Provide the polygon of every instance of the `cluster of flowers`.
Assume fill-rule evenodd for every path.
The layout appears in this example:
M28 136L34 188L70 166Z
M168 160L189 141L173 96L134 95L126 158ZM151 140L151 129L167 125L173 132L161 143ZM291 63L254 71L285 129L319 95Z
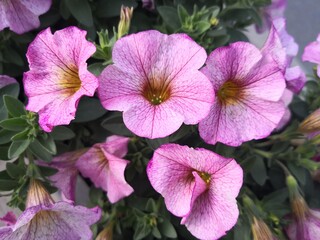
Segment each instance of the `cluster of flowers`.
M86 61L96 50L94 45L85 39L86 32L75 27L69 27L52 33L49 28L41 32L29 46L27 54L30 70L24 74L23 82L28 101L27 110L39 113L39 124L44 131L50 132L55 126L68 124L74 119L79 99L83 96L93 96L97 90L101 103L107 110L123 112L124 123L135 135L152 139L169 136L183 124L199 124L200 135L205 142L212 144L219 142L232 146L240 146L243 142L264 138L287 123L291 116L287 107L294 93L300 93L306 79L299 67L291 67L291 63L298 50L298 46L285 30L285 20L280 17L272 20L269 36L261 50L247 42L238 42L216 49L208 57L205 50L185 34L166 35L154 30L129 35L118 40L114 45L112 55L113 64L106 67L98 78L88 71ZM108 199L113 203L131 194L134 189L125 181L124 172L128 161L123 158L127 152L129 137L111 136L103 143L96 144L90 148L64 154L55 158L48 165L56 168L60 171L50 179L58 187L69 201L55 203L40 183L36 180L31 183L26 211L15 222L11 215L6 216L10 226L0 228L0 239L13 239L23 236L27 239L37 239L46 235L46 239L65 239L92 238L89 226L100 219L100 208L88 209L74 205L76 178L79 172L107 192ZM218 239L234 226L239 214L236 199L242 184L243 171L234 159L227 159L205 149L195 149L175 144L165 144L156 150L147 167L147 175L154 189L163 196L168 210L173 214L182 218L182 222L194 236L203 239ZM0 21L0 30L8 26L19 34L39 24L38 15L48 10L51 1L28 1L14 1L0 1L0 10L24 7L23 11L30 11L30 17L19 22L11 17L15 14L6 12L4 21ZM319 42L307 46L304 56L305 60L320 63L316 53L320 51Z

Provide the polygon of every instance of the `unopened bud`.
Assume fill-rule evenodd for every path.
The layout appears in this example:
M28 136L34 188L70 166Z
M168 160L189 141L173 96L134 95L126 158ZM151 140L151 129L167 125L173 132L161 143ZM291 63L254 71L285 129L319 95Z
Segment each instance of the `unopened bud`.
M130 7L132 8L122 6L121 8L120 17L120 21L118 27L118 39L119 39L123 36L129 32L131 19L133 14L133 7Z
M309 115L299 126L299 131L302 133L308 134L313 133L319 131L320 131L320 108Z
M309 209L304 199L301 195L299 191L299 187L297 182L293 176L289 175L286 180L289 192L290 199L291 203L292 210L296 218L301 220L305 219L307 212L308 214Z
M210 20L210 24L213 26L217 26L219 23L219 19L214 17L213 16Z
M40 181L35 179L31 179L30 182L30 184L27 196L26 205L27 208L34 206L41 205L49 206L53 204L54 204L54 200L51 197L51 196Z
M108 224L98 235L96 239L97 240L112 240L113 238L113 231L114 223L112 222Z
M253 235L253 239L256 240L272 240L274 239L273 235L271 231L267 225L264 221L255 217L253 217L253 222L251 226L252 233Z

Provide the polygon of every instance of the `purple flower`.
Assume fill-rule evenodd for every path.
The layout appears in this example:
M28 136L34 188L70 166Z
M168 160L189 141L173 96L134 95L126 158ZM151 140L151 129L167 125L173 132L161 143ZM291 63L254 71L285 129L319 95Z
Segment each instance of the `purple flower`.
M155 8L155 4L154 0L142 0L142 5L143 3L142 7L150 11L154 10Z
M182 217L181 223L186 225L187 229L196 237L202 239L217 239L222 236L236 224L239 213L236 200L243 180L243 172L241 168L234 159L227 159L208 150L204 149L195 149L175 144L165 144L156 150L147 167L147 171L148 177L154 189L161 194L164 198L167 209L176 216Z
M0 0L0 31L7 27L8 27L13 31L19 34L21 34L37 28L40 26L39 15L46 13L49 9L51 5L51 0Z
M319 239L320 229L320 211L318 210L310 209L305 201L299 192L299 187L297 182L293 176L289 175L286 179L287 184L291 203L292 213L288 218L291 219L291 223L287 227L285 230L290 240L314 240Z
M76 182L78 174L78 170L76 167L76 163L80 156L85 153L88 149L81 149L72 152L68 152L60 155L54 158L50 163L42 162L38 162L40 165L52 167L58 169L57 173L49 177L53 184L55 186L61 191L66 198L72 201L75 201L75 196Z
M8 211L10 212L7 212L7 214L1 218L0 219L2 222L6 223L7 226L10 226L15 224L17 220L15 215L12 211Z
M293 217L291 223L286 229L287 234L290 240L314 240L319 239L320 233L320 211L318 210L313 210L308 208L304 214L303 218L297 218Z
M299 48L298 44L296 43L294 38L286 32L286 20L283 18L279 18L274 20L273 19L272 23L280 39L282 46L285 50L287 57L287 61L288 67L291 63L293 58L297 55Z
M127 36L122 38L116 42L112 52L114 64L109 66L104 70L99 78L100 84L98 90L99 96L104 107L109 110L114 110L123 111L123 117L125 125L133 132L140 136L150 138L158 138L167 136L176 131L183 123L188 124L196 124L207 115L214 98L214 94L211 83L208 80L198 69L202 67L207 56L205 50L185 34L177 34L169 35L163 34L157 31L147 31Z
M290 120L291 116L291 112L288 106L291 102L293 98L293 93L287 89L286 88L281 98L281 100L284 104L286 108L283 116L278 124L276 128L276 130L281 130Z
M307 80L306 77L305 73L303 72L299 66L294 66L296 67L287 68L285 72L285 77L287 86L287 90L288 89L297 94L299 94L303 88Z
M208 116L200 122L199 127L200 136L209 144L214 144L218 142L233 146L239 146L243 142L255 139L259 139L267 137L276 127L284 114L285 110L283 102L279 101L285 89L285 80L277 61L270 55L262 52L250 43L242 42L237 42L225 47L218 48L211 53L206 61L206 65L201 71L209 78L213 85L216 95L216 99Z
M4 75L0 75L0 89L8 85L17 83L17 82L14 78Z
M95 51L95 45L85 39L86 31L81 30L76 27L69 27L52 34L49 28L41 32L29 46L27 56L31 70L24 74L24 81L25 92L28 97L28 101L27 110L39 113L39 124L44 131L50 132L54 126L69 124L72 119L74 119L77 106L80 98L84 95L93 96L98 84L97 78L87 70L87 65L86 61Z
M302 56L302 60L305 61L307 61L318 64L317 69L317 74L319 78L320 76L320 34L319 34L316 41L311 43L305 47L304 52Z
M284 16L284 12L286 8L287 4L287 0L272 0L270 5L267 7L263 8L261 12L262 20L262 25L260 26L256 25L256 29L258 33L261 33L269 29L270 29L273 20Z
M290 67L293 59L297 54L298 50L298 46L293 37L286 32L286 23L284 18L281 18L274 20L267 40L262 50L263 54L272 58L278 65L280 69L284 72L286 81L287 88L293 92L297 94L301 91L304 86L306 81L306 77L304 73L299 66Z
M105 143L99 143L94 145L85 153L78 159L76 166L84 177L89 177L96 187L100 187L107 192L108 199L112 203L114 203L125 197L130 195L133 191L132 187L127 183L124 176L124 173L126 166L130 162L122 158L127 154L128 148L129 138L118 136L109 137Z
M76 240L81 239L88 240L92 238L92 234L90 226L98 221L101 215L101 210L97 207L90 209L80 206L73 206L72 204L65 202L59 202L55 203L49 194L38 180L31 180L31 186L28 191L27 206L26 210L21 214L14 225L0 228L0 239L7 240L11 240L22 239L26 240L43 239L50 240L63 239Z

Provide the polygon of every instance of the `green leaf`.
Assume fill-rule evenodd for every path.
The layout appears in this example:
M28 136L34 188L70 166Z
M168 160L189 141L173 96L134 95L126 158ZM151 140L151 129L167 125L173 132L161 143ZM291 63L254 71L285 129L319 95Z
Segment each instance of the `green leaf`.
M9 95L17 98L19 94L20 88L18 83L15 83L7 85L0 89L0 107L3 103L3 96L5 95Z
M23 165L19 165L12 163L7 163L6 165L6 169L9 175L14 179L16 179L24 175L26 171L26 169Z
M155 150L156 149L162 145L166 143L169 143L169 137L163 137L165 138L150 139L146 139L147 144L153 149Z
M187 11L184 7L183 5L179 4L178 7L178 15L181 23L183 26L189 16L188 12Z
M102 106L99 100L95 98L82 97L80 101L77 109L76 116L74 122L86 122L94 120L102 116L106 113L106 111Z
M75 137L75 133L69 128L62 126L58 126L56 127L55 127L51 133L50 133L53 139L56 140L60 141L67 140L71 139Z
M12 137L16 134L16 132L7 130L6 129L2 129L1 131L0 129L0 144L4 144L10 142Z
M305 185L307 180L307 171L305 169L298 166L292 163L288 163L287 165L289 170L302 185Z
M11 160L8 158L8 154L9 146L4 146L6 147L0 147L0 160L6 161L7 160Z
M252 161L254 161L253 165L252 165L250 173L254 180L261 186L263 186L265 182L268 178L268 177L265 164L262 158L258 157L257 157Z
M162 235L163 235L169 238L177 238L177 234L175 229L169 220L165 219L164 220L163 222L158 224L158 227Z
M147 225L142 221L138 222L137 226L136 226L133 238L135 240L139 240L144 238L150 234L152 229L151 228L151 227Z
M47 161L45 162L50 162L52 160L52 156L44 146L36 139L34 139L34 141L30 144L29 148L32 153L40 160Z
M6 119L8 115L7 112L7 111L4 105L3 98L4 95L9 95L14 97L18 97L19 93L19 84L17 83L13 83L15 84L10 84L1 88L0 89L0 121Z
M1 171L0 174L0 191L9 191L14 189L18 185L18 181L12 179L6 171Z
M19 66L23 66L24 64L24 62L22 58L18 52L14 49L11 47L7 47L2 50L3 52L3 58L4 62L11 63Z
M251 240L251 229L249 224L245 222L241 221L241 223L238 219L238 222L234 229L234 240Z
M52 154L56 154L56 146L54 141L51 135L50 135L46 133L43 134L37 137L37 139L39 142L43 147L44 148L50 153Z
M110 113L108 117L102 121L101 126L105 129L112 133L117 135L128 136L133 136L133 135L130 130L127 129L123 122L122 115L121 113L117 112L112 112L114 113Z
M153 226L152 233L152 234L155 238L160 239L161 239L161 234L158 228L155 226L154 228Z
M170 29L174 31L178 30L181 26L178 14L176 8L167 6L158 6L157 9L159 13L163 20Z
M88 66L88 70L96 76L99 76L106 66L105 66L100 63L95 63L93 64L92 64ZM105 59L104 57L103 59Z
M11 116L14 117L19 117L26 114L25 106L20 101L13 97L9 95L5 95L4 97L3 95L4 106L5 104L6 108Z
M289 189L286 188L282 189L275 191L268 195L263 197L262 204L263 202L263 208L267 209L271 209L275 203L279 203L278 204L285 202L289 195L288 194L288 190Z
M65 3L72 15L82 24L89 27L93 25L93 18L91 8L89 4L88 0L65 0Z
M308 104L297 97L296 96L292 102L291 101L290 108L295 115L301 120L308 116L309 112L309 108Z
M195 24L196 33L200 35L201 34L205 32L210 29L211 25L209 22L204 21L200 21Z
M28 127L28 124L26 120L18 117L16 118L11 118L6 120L2 120L0 123L0 127L4 128L4 129L18 132L23 131Z
M27 149L30 143L30 140L27 140L23 141L16 141L12 142L9 148L8 153L8 157L11 159L18 157L21 154Z
M46 176L51 176L57 173L58 171L58 169L44 166L38 166L38 167L43 175Z
M25 128L25 130L14 135L11 139L13 141L18 141L27 140L29 137L29 131L30 131L28 127L26 130Z

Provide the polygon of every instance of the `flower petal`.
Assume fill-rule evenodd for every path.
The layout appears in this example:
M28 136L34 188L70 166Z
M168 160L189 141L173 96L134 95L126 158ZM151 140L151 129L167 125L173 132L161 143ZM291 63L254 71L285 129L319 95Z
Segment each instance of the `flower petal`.
M114 65L108 66L102 73L99 79L100 85L98 90L100 99L104 107L109 110L116 110L123 111L124 122L129 129L136 134L143 137L156 138L168 136L179 128L184 121L187 124L196 124L207 115L211 102L212 104L214 94L209 82L203 74L199 73L198 69L204 64L207 55L204 49L185 34L175 34L169 35L163 34L157 31L146 31L135 34L132 34L117 41L113 49L113 57Z
M285 73L285 77L288 89L297 94L299 94L304 86L307 80L306 81L306 77L304 73L299 66L294 66L296 67L287 68Z
M109 148L115 151L114 148L116 146L109 146L110 142L107 142L102 144L96 144L80 157L76 164L77 167L81 173L84 177L88 177L94 183L96 187L100 187L106 192L110 202L114 203L127 196L131 194L133 191L132 187L127 183L124 176L124 172L126 167L129 162L114 155L108 152ZM120 145L120 148L124 147Z
M126 137L114 135L107 138L106 141L108 144L105 145L105 148L107 152L117 157L122 158L127 154L128 150L128 145L130 140L131 139Z
M17 82L14 78L4 75L0 75L0 89L8 85L17 83Z
M40 22L38 16L48 11L51 5L51 0L29 0L31 1L23 0L12 0L8 1L0 1L0 31L7 27L8 27L13 31L19 34L21 34L31 30L40 27Z
M285 111L284 106L282 102L274 102L263 100L256 98L245 100L234 105L223 106L220 104L215 104L212 108L209 116L202 121L199 125L200 136L208 143L213 144L220 142L232 146L239 146L243 142L255 139L261 139L267 137L273 131L280 121Z
M46 131L51 131L53 126L67 124L74 118L79 99L82 95L93 96L98 84L96 77L87 71L87 66L86 61L95 51L95 46L85 39L86 32L74 27L69 27L52 34L49 28L40 33L30 45L27 53L30 69L24 76L23 80L26 94L29 100L26 108L31 111L39 112L40 118L39 122L42 128Z
M184 117L176 111L172 110L170 104L168 101L156 106L152 105L146 101L144 101L127 111L123 115L123 119L126 126L134 133L142 137L152 138L150 139L165 137L169 135L179 129L183 122Z

